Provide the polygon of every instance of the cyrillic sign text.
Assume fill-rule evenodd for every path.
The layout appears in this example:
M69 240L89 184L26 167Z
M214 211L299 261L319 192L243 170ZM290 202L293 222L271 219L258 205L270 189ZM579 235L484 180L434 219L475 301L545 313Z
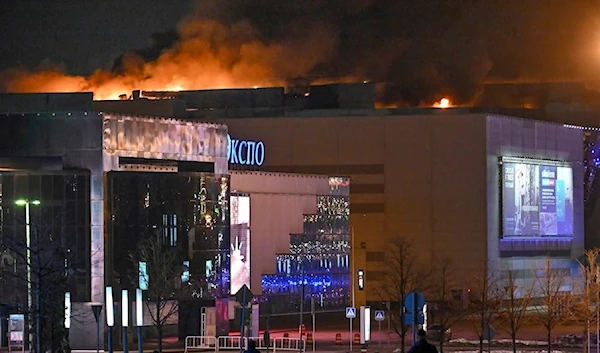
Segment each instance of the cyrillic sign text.
M263 141L253 141L232 139L228 133L228 148L227 156L229 163L254 166L260 166L264 163L265 155L265 147Z

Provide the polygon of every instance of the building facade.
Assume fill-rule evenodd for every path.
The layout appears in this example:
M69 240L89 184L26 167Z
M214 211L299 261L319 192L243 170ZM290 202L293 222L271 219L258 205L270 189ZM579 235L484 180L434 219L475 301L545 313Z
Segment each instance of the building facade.
M226 119L218 121L228 125L229 133L239 138L263 141L269 152L259 170L348 176L350 180L350 223L355 235L354 259L356 268L365 271L365 290L355 288L357 305L388 300L381 289L386 278L386 258L391 240L395 237L409 238L417 251L420 265L428 267L449 258L456 273L474 274L489 265L502 272L508 269L519 271L519 282L530 283L535 277L534 271L527 270L543 263L549 255L554 267L567 269L572 272L584 249L583 176L582 131L558 124L510 117L484 114L464 114L441 109L437 114L419 115L391 115L381 111L366 115L350 116L341 111L321 111L310 117L304 111L297 116ZM502 189L500 180L507 171L508 162L531 169L529 186L535 190L535 197L527 207L529 229L513 235L505 229L511 212L522 206L509 206L510 189ZM566 211L569 215L569 228L540 230L541 219L553 219ZM566 170L560 178L540 178L539 169L555 171ZM550 191L541 183L554 183L559 179L563 189ZM469 288L469 276L461 276L463 289ZM540 205L542 192L547 199Z
M249 267L250 278L247 283L255 295L260 295L261 312L275 314L296 313L302 310L310 311L311 301L315 301L315 311L343 310L350 302L350 282L349 179L341 177L267 172L231 171L232 201L232 219L237 218L238 222L232 221L232 287L239 288L241 283L234 280L234 263L237 257L245 258L244 265Z
M71 115L61 114L4 118L0 149L10 156L59 157L63 166L90 170L90 204L91 302L101 297L104 284L126 278L108 264L116 263L105 247L130 249L135 245L122 239L122 234L143 232L144 224L154 226L169 239L185 239L190 258L197 255L196 275L208 277L211 272L220 290L206 290L208 297L234 291L243 283L266 296L281 312L308 308L311 298L328 297L337 309L353 298L357 306L398 299L381 290L389 278L390 244L397 238L408 239L417 254L418 267L429 269L443 261L450 261L459 280L455 289L464 294L472 284L473 277L489 266L505 276L507 269L516 272L519 285L530 285L535 279L535 271L549 258L554 269L574 274L584 250L584 178L589 179L581 143L594 143L584 131L567 125L493 114L471 109L370 109L370 84L355 90L329 86L297 99L306 101L296 108L282 89L209 91L173 93L166 99L95 103L95 107L135 111L137 104L147 109L177 100L178 113L191 118L213 119L211 124L183 120L96 113ZM314 181L302 182L280 173L311 174ZM205 253L190 239L212 238ZM210 205L195 219L200 199ZM229 267L218 259L229 252ZM108 259L104 265L94 268L97 259ZM367 97L354 106L353 96ZM345 286L353 283L352 298ZM237 170L226 181L229 168ZM344 277L350 266L353 276ZM240 103L232 107L227 102L231 100ZM35 133L28 132L33 120ZM359 287L358 270L363 273ZM51 136L69 136L58 140Z
M196 298L210 300L229 297L229 183L227 153L227 130L225 126L163 118L150 118L90 112L5 114L0 117L0 150L2 154L3 186L3 238L23 237L24 227L14 226L14 198L40 199L41 207L33 212L33 216L43 220L64 214L73 225L62 227L67 239L73 238L73 252L78 258L87 259L73 292L74 311L81 306L85 316L75 324L72 347L86 347L86 337L96 331L89 303L104 303L104 286L134 290L138 285L132 278L139 270L139 264L131 264L129 259L140 240L153 233L161 234L170 245L182 249L182 262L187 261L189 276L203 283ZM11 173L20 173L13 178Z
M228 314L225 303L245 283L261 296L262 309L282 313L297 312L301 295L288 285L298 279L298 273L319 272L320 287L306 290L304 300L307 311L312 298L321 298L318 310L341 309L349 303L349 218L348 180L335 177L240 171L229 174L228 164L251 168L262 165L267 154L262 141L242 140L229 136L224 125L166 118L84 111L59 112L51 94L45 100L36 95L10 96L19 100L47 103L36 112L28 112L28 104L14 105L18 113L5 113L0 116L1 219L2 239L23 238L25 229L20 211L14 203L17 198L41 200L41 207L32 210L32 222L59 215L70 222L59 223L66 243L73 247L68 265L77 270L69 290L76 319L71 330L71 347L90 348L86 338L95 332L95 321L90 307L91 303L104 303L104 286L113 286L116 291L147 286L151 280L144 273L145 263L134 263L132 255L145 237L157 235L180 253L183 267L182 280L200 284L193 296L204 305L217 307L216 318L232 319L233 309ZM198 314L180 320L179 333L199 334ZM7 314L23 310L25 303L2 295ZM4 111L13 106L0 98ZM75 99L77 107L85 108L81 99ZM194 313L198 304L191 304ZM227 325L218 324L226 331Z

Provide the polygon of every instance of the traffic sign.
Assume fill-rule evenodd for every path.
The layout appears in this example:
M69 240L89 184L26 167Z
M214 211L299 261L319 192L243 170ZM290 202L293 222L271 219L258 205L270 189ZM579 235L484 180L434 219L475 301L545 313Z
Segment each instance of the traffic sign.
M376 312L375 310L375 320L378 321L384 321L385 319L385 312L381 310L377 310Z
M346 318L351 319L356 317L356 311L354 307L347 307L346 310Z
M424 320L423 309L425 305L425 299L422 293L416 292L410 292L405 299L404 303L405 311L403 315L403 320L406 325L424 324Z
M95 304L91 306L97 324L99 322L100 316L101 313L103 308L102 304Z
M238 303L239 303L244 307L246 307L252 300L254 296L246 284L245 283L235 295L235 297Z
M403 321L405 325L409 325L410 326L414 325L415 321L414 316L410 313L404 313L403 316ZM416 324L419 325L423 325L425 322L423 313L422 312L417 315Z
M425 304L425 299L422 293L416 292L410 292L406 298L405 297L404 305L407 313L411 313L416 309L417 313L421 313Z
M494 338L496 332L494 328L492 326L488 325L487 324L484 328L482 337L483 339L488 341Z

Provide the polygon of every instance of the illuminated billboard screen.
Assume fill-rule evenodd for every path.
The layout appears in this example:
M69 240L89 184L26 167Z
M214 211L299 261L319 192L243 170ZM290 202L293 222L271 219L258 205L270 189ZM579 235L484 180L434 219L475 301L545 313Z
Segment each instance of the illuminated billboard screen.
M570 165L560 162L537 160L504 158L502 162L502 234L503 238L516 237L528 237L573 236L573 174Z
M235 195L231 197L231 217L230 236L231 246L230 277L230 292L233 296L245 283L250 289L250 196L245 196Z

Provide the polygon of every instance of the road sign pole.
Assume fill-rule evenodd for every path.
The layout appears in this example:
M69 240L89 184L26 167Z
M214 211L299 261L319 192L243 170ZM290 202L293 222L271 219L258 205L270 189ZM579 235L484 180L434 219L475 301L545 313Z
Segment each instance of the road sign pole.
M244 284L237 292L235 295L237 302L240 303L242 311L241 313L240 346L240 353L243 353L244 348L245 322L245 310L247 306L252 300L254 296L246 284Z
M352 321L356 316L356 311L355 307L347 307L346 310L346 316L349 320L349 335L350 335L349 339L349 343L350 351L352 351L353 341L353 336L352 338L353 330L353 321Z
M315 326L315 314L313 314L313 344L312 342L313 348L313 352L315 352L316 348L316 343Z
M381 310L376 310L375 313L375 319L378 323L379 339L378 337L379 342L379 346L381 346L381 322L385 320L385 311Z
M390 345L390 340L391 324L390 319L391 321L391 313L388 307L388 313L390 313L390 314L387 319L387 331L388 345Z
M312 319L312 323L313 341L312 345L313 351L314 353L316 349L316 337L315 333L316 333L315 327L316 323L316 312L315 301L314 297L311 297L311 303Z
M244 336L245 316L245 310L246 292L245 288L242 288L242 309L241 318L240 345L240 353L243 353L244 349Z
M417 336L418 315L417 309L418 303L417 296L413 295L414 299L413 302L412 315L413 323L412 332L413 340L412 344L414 345L417 341L416 342Z
M350 337L349 342L350 352L352 352L352 345L353 341L352 332L352 318L350 318L349 321L350 322L349 333Z

